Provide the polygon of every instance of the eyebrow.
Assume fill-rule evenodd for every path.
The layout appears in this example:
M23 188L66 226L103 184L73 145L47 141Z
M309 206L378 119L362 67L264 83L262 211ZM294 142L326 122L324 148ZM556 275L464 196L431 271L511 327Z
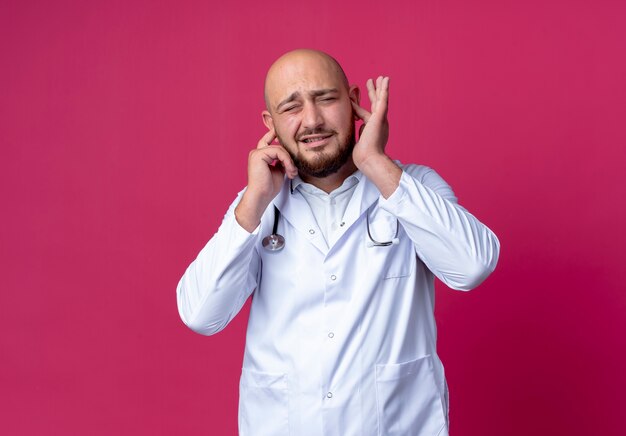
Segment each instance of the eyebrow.
M307 93L313 97L317 97L328 94L333 93L338 93L338 88L326 88L324 89L314 90ZM276 107L277 112L282 106L295 100L300 96L300 92L296 91L280 102Z

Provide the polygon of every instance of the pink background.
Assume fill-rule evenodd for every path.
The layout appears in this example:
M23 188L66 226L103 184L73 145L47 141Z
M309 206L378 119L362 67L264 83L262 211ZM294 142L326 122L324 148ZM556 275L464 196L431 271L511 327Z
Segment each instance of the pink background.
M0 2L0 198L2 206L0 233L0 434L18 435L234 435L246 316L239 316L227 330L209 339L192 333L179 321L175 300L175 285L186 267L216 229L228 204L245 184L247 154L264 132L260 117L264 72L282 52L302 46L324 49L340 59L352 82L363 85L368 76L391 75L389 154L403 161L431 165L451 184L462 203L496 232L503 246L498 270L478 289L470 293L453 292L438 283L437 306L440 351L450 383L452 432L456 436L515 435L624 435L626 372L625 218L626 178L626 3L622 1L465 1L309 2L287 1L238 2L178 1L5 1Z

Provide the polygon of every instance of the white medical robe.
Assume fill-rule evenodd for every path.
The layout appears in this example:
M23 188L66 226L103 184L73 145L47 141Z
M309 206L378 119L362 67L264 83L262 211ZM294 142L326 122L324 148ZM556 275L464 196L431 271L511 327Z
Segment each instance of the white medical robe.
M338 436L399 435L440 436L448 434L448 395L443 366L436 352L436 328L434 316L434 276L456 290L472 290L496 268L500 245L494 233L458 204L452 190L432 169L420 165L404 166L399 188L386 200L364 175L351 195L338 238L328 246L305 199L298 190L292 191L289 179L266 211L259 226L251 235L238 225L233 213L240 196L230 207L218 231L183 275L176 292L181 319L194 331L209 335L219 332L236 315L248 297L252 295L240 389L239 430L243 436ZM278 231L287 241L282 251L271 252L263 248L260 241L272 232L275 205L280 211ZM372 239L381 242L392 241L397 236L396 243L386 246L373 246Z

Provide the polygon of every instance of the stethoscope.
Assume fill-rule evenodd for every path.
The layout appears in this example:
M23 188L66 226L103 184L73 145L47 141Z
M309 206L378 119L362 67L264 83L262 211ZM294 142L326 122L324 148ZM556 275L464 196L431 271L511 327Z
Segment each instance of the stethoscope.
M262 246L269 251L279 251L284 248L285 242L285 238L277 233L278 221L279 221L280 213L277 207L274 205L274 221L272 233L264 238L263 238L262 242Z
M278 224L280 217L280 212L276 206L274 206L274 220L272 233L264 238L262 241L262 246L269 251L279 251L285 247L285 238L281 235L277 233ZM394 237L389 241L385 241L383 242L375 240L372 236L370 231L369 214L366 214L367 231L368 237L370 240L367 244L368 247L384 247L398 244L399 240L398 236L399 230L399 223L396 218L396 231Z

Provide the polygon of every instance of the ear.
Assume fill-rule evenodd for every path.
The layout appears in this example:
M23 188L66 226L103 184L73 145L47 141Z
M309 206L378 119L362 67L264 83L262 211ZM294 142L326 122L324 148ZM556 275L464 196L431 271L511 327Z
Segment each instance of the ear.
M263 110L262 113L263 122L266 127L270 130L274 128L273 119L271 115L268 110Z
M349 89L349 96L350 100L354 102L358 105L360 104L360 90L358 86L356 85L351 85ZM354 113L354 119L356 120L360 118L355 114Z
M360 90L358 86L356 85L351 85L349 89L349 98L353 101L358 104L360 104Z

